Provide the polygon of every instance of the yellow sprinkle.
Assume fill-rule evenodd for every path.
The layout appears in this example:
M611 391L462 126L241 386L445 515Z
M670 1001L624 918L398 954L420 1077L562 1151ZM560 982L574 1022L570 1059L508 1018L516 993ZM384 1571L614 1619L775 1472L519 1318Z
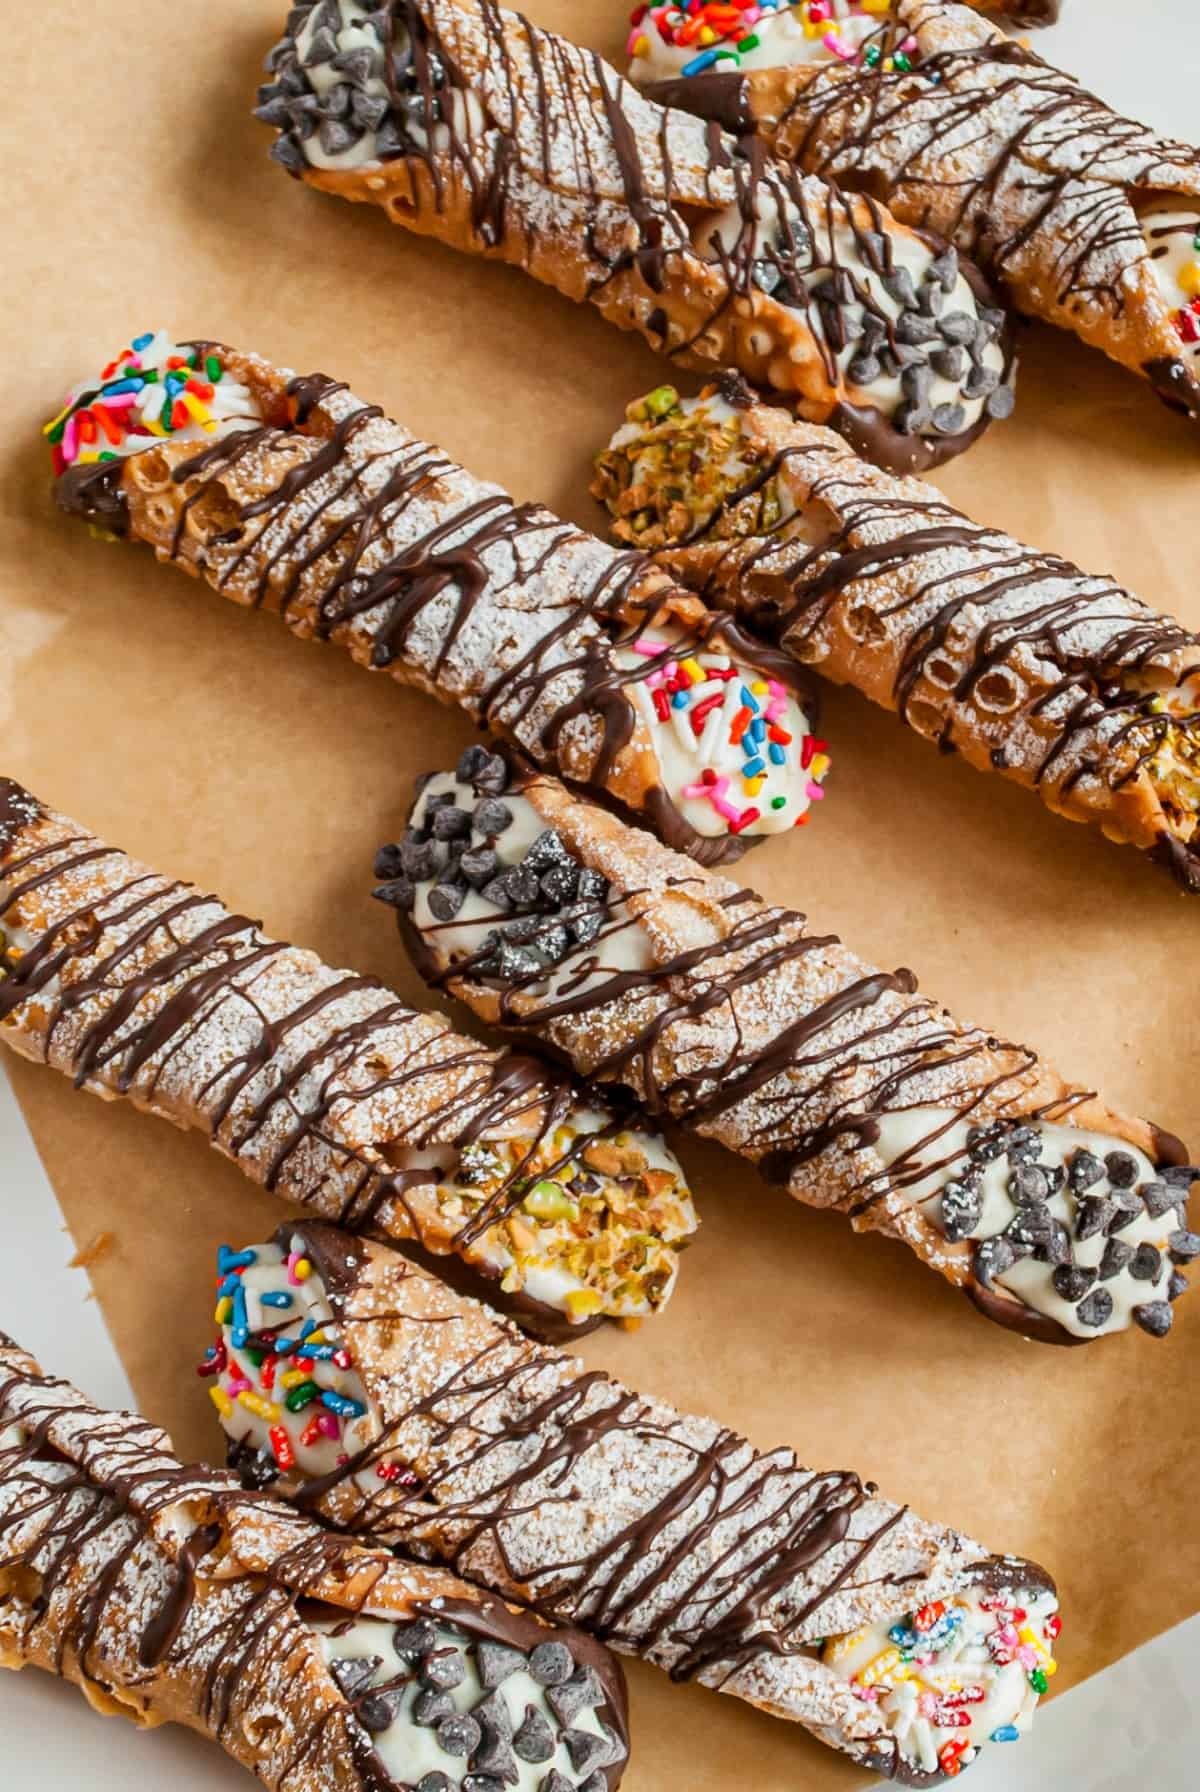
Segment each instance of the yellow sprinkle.
M764 781L762 777L756 777L744 780L744 793L748 796L753 797L757 795Z
M231 1316L233 1303L231 1296L225 1296L218 1300L215 1310L214 1317L215 1323L222 1326L226 1324Z
M810 771L811 777L819 781L829 768L831 761L828 755L816 754L811 762Z
M570 1290L566 1295L564 1304L570 1317L575 1318L589 1316L601 1310L603 1304L601 1296L596 1291L589 1289Z
M320 1328L309 1334L304 1341L309 1344L318 1345L328 1342L324 1328Z
M234 1404L226 1392L218 1386L213 1386L208 1389L210 1399L222 1418L228 1420L233 1416Z
M250 1391L241 1391L238 1396L238 1402L253 1413L270 1423L277 1423L281 1417L281 1408L260 1395Z
M288 1390L303 1383L311 1378L307 1369L292 1369L285 1372L279 1376L280 1385Z
M1179 274L1179 284L1184 293L1191 297L1200 296L1200 262L1193 262L1186 265Z
M763 695L768 693L769 687L766 681L762 680L756 680L751 683L750 688L753 694L758 695Z
M193 394L185 391L181 396L186 409L196 422L203 424L209 420L211 415L207 407Z
M861 0L863 11L869 14L880 15L885 14L891 10L892 0Z
M885 1677L897 1681L911 1678L910 1670L902 1661L900 1649L892 1646L875 1657L856 1673L855 1679L864 1686L872 1686Z
M292 1268L292 1273L296 1281L302 1282L308 1279L312 1273L312 1263L306 1258L298 1258Z
M1056 1660L1052 1657L1047 1656L1042 1663L1043 1671L1047 1677L1052 1677L1057 1672L1058 1664Z
M707 675L698 661L693 657L687 657L680 662L683 670L687 672L693 683L705 682Z
M707 47L717 41L716 34L709 26L703 27L698 35L698 41L702 46Z
M857 1632L830 1639L825 1644L823 1658L827 1664L835 1664L856 1650L864 1642L867 1632L863 1629Z
M42 433L48 435L61 423L66 419L72 407L69 402L59 413L43 426Z
M635 40L632 53L634 57L643 57L647 55L649 51L649 42L644 35L639 37Z
M89 451L87 452L81 452L77 457L77 464L95 464L99 462L99 451Z

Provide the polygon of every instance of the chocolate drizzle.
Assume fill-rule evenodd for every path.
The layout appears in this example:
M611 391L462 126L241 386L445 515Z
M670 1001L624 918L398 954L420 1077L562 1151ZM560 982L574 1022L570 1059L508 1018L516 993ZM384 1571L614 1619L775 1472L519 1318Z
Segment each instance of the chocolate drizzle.
M212 1143L256 1181L353 1229L412 1239L435 1254L457 1253L485 1292L501 1271L482 1240L525 1197L531 1172L525 1166L566 1125L571 1141L547 1146L536 1175L551 1176L624 1123L616 1116L571 1127L579 1099L571 1080L530 1056L493 1052L402 1004L373 979L329 971L187 885L162 879L58 819L23 840L42 812L17 785L0 785L0 879L8 915L37 890L45 892L57 917L0 977L0 1022L37 1012L36 1054L73 1076L77 1086L93 1083L206 1128ZM435 1179L427 1168L413 1173L389 1164L389 1149L441 1147L460 1153L491 1138L519 1140L510 1167L472 1214L458 1222L427 1215L411 1199L412 1188ZM513 1310L542 1328L552 1321L540 1301L513 1298ZM393 1140L386 1121L405 1130Z
M929 1538L904 1541L908 1511L875 1499L875 1489L852 1473L805 1470L788 1448L760 1454L733 1431L680 1414L558 1354L542 1350L429 1286L400 1263L348 1245L332 1229L305 1221L297 1227L367 1382L381 1428L375 1441L332 1475L299 1490L300 1504L439 1556L506 1592L519 1583L543 1615L583 1624L595 1635L666 1668L673 1678L772 1701L796 1715L788 1680L772 1678L789 1658L814 1655L833 1601L849 1587L896 1587L899 1602L933 1565L923 1554ZM963 1583L984 1582L1002 1569L1008 1585L1050 1585L1034 1564L963 1561ZM381 1460L409 1460L421 1481L410 1493L395 1481L374 1492L366 1470ZM630 1481L622 1465L633 1450L651 1472ZM965 1545L942 1533L937 1544L953 1557ZM905 1778L898 1756L886 1769ZM612 1522L618 1486L621 1521Z
M315 131L333 130L339 152L363 141L362 166L380 164L386 173L362 192L415 229L457 238L461 211L479 250L524 266L687 364L714 369L744 352L756 359L763 385L784 403L800 402L838 427L848 423L890 466L927 467L963 450L978 432L923 421L919 428L849 410L837 401L847 385L837 362L853 299L878 321L881 314L856 274L882 241L889 256L894 224L875 203L849 205L835 188L801 180L783 163L768 164L754 143L739 142L712 124L705 137L676 114L651 107L602 60L486 0L462 16L437 0L389 0L371 13L384 49L377 59L388 111L383 125L345 126L342 91L312 83L298 46L311 14L298 10L271 58L273 78L260 92L259 117L283 132L272 153L292 174L337 189L340 178L362 179L354 161L330 173L309 157ZM715 255L692 238L730 202L742 216L742 247L755 236L758 202L784 195L807 231L818 213L831 232L812 288L795 287L784 308L755 278L753 254ZM779 358L797 337L811 350L812 375L772 389L764 355L746 348L731 313L752 294L762 326L780 338ZM566 238L583 245L585 266L557 270ZM860 260L842 256L833 232L844 228ZM405 66L402 86L386 70L397 55ZM559 214L547 228L547 201Z

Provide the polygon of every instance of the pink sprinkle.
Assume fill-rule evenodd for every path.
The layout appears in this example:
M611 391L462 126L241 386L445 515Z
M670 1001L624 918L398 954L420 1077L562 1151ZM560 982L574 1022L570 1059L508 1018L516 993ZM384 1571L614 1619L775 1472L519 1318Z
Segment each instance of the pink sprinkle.
M1020 1664L1028 1670L1032 1670L1036 1666L1037 1660L1036 1652L1031 1646L1023 1645L1016 1650L1016 1657Z
M106 408L113 411L127 410L133 406L138 395L130 393L114 395L101 395L91 402L95 405L102 405Z
M76 457L78 449L78 432L76 415L72 414L67 420L61 445L64 458L68 463L73 462Z
M287 1273L289 1285L300 1286L300 1280L294 1271L303 1254L300 1250L292 1250L287 1257Z
M664 676L668 679L672 679L678 676L678 663L672 660L665 663L664 670ZM666 651L665 647L662 651Z
M631 643L632 650L644 657L654 658L660 656L668 651L668 645L664 643L657 643L645 640L638 640Z
M772 697L786 697L786 692L785 687L776 679L771 678L767 680L768 692Z
M339 1421L333 1413L326 1411L319 1414L317 1420L318 1428L322 1435L332 1440L338 1438L340 1431Z
M823 800L826 794L822 786L814 781L810 780L807 785L806 789L806 793L810 801L818 801Z
M249 1391L253 1388L251 1381L242 1375L231 1373L229 1377L228 1388L231 1393L236 1395L244 1391Z

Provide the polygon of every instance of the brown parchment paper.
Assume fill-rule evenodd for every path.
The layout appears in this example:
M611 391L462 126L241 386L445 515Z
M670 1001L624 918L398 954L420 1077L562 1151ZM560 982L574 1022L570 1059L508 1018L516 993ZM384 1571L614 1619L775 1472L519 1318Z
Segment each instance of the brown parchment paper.
M368 900L374 846L398 828L413 773L456 755L470 734L460 717L239 610L137 549L100 544L53 511L38 426L66 389L139 330L160 325L256 348L303 371L321 367L515 492L600 527L586 489L590 456L630 397L666 373L649 349L511 270L477 264L291 182L265 158L271 134L249 117L259 62L283 18L284 0L109 0L101 7L46 0L6 39L3 330L6 402L0 448L0 768L157 866L206 885L280 932L427 1000L402 958L389 915ZM1058 1691L1200 1607L1194 1488L1200 1295L1182 1303L1167 1343L1132 1334L1074 1352L1028 1344L988 1324L903 1250L792 1204L713 1148L684 1147L706 1222L668 1314L636 1334L599 1333L583 1346L588 1360L825 1466L852 1465L900 1499L1049 1565L1060 1579L1066 1620ZM959 1013L1036 1044L1068 1071L1200 1145L1199 907L1136 855L1053 818L1026 794L938 755L855 695L829 692L825 717L835 759L828 800L805 833L771 841L743 861L747 882L804 909L883 965L908 964ZM91 1275L143 1406L190 1452L220 1448L192 1363L208 1338L212 1249L273 1229L281 1209L192 1137L78 1094L54 1074L9 1058L6 1064L79 1246L112 1233ZM938 477L953 498L983 517L1125 581L1197 626L1199 437L1131 378L1042 327L1027 332L1018 416ZM628 1791L813 1792L855 1784L855 1770L796 1729L632 1665L636 1751ZM533 16L619 56L625 16L614 0L536 0Z

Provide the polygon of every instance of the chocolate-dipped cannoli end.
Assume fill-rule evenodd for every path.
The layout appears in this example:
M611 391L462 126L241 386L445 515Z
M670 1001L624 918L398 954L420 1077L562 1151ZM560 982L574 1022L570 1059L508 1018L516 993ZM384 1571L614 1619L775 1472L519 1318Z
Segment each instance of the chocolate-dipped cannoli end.
M34 824L42 813L42 806L34 796L16 781L6 777L0 777L0 851L4 850L12 838L25 828Z
M820 1658L891 1731L890 1747L873 1744L861 1764L909 1788L932 1787L958 1775L995 1744L1018 1742L1030 1728L1038 1702L1057 1669L1053 1647L1062 1629L1054 1581L1038 1565L1016 1557L993 1557L968 1570L967 1584L956 1595L928 1603L894 1621L871 1626L850 1636L826 1639Z

